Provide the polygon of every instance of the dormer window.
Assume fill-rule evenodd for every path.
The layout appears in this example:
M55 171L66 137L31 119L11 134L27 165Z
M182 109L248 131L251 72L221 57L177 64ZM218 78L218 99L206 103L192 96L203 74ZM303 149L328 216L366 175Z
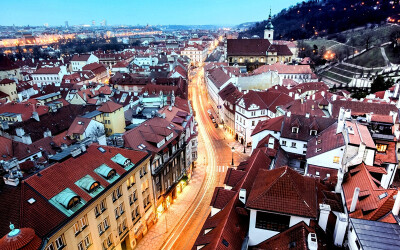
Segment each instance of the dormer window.
M317 130L310 130L310 135L314 136L317 135Z
M292 133L298 133L299 132L299 128L297 127L292 127Z
M100 187L99 182L94 182L90 187L88 191L90 193L94 192L96 190Z
M80 196L79 196L73 191L69 188L66 188L48 201L51 203L61 211L65 214L69 216L71 215L84 205L85 202L81 200Z
M118 154L111 158L112 161L118 164L124 168L127 169L129 169L135 165L131 162L131 160L118 153Z
M83 177L76 182L74 183L78 186L87 192L91 194L95 193L100 187L101 189L100 183L91 177L90 175L87 175Z
M118 177L118 174L117 174L115 169L109 167L105 164L102 164L102 165L94 170L94 172L95 172L99 175L105 179L110 183L114 181L116 178L114 177Z
M78 196L74 196L76 197L71 198L68 203L66 208L69 209L70 209L74 207L80 202L80 197Z
M377 151L380 153L385 153L387 149L388 145L384 144L376 144Z

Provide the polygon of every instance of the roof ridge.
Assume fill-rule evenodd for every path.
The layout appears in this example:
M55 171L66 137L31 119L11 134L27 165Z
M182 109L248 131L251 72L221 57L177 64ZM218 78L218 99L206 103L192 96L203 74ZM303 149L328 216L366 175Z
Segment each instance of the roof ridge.
M294 186L295 186L295 190L297 194L303 201L309 209L311 214L312 214L312 209L302 194L304 193L302 192L300 192L297 181L294 179L291 173L289 173L289 174L291 178L289 179L291 179ZM293 170L292 174L298 174L297 172ZM313 182L314 186L315 188L315 182Z
M266 171L283 170L284 172L280 174L281 175L272 182L268 185L267 184L267 188L264 191L260 192L260 194L251 201L253 201L257 200L269 190L283 175L287 170L288 167L286 166L287 167L272 169L274 170L264 170ZM254 186L256 182L254 182L253 184L253 188Z

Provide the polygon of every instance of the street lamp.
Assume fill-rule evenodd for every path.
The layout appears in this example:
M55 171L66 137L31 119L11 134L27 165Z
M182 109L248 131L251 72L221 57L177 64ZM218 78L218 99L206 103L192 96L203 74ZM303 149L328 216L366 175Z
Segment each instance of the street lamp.
M235 148L233 147L231 148L232 154L232 166L234 166L234 163L233 154L235 150Z

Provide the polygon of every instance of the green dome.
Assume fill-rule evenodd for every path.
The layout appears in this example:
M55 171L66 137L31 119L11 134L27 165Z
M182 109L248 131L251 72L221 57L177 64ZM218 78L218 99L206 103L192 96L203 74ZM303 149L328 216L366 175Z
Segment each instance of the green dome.
M271 14L271 9L270 12L269 17L267 21L267 25L264 27L267 29L273 29L272 21Z

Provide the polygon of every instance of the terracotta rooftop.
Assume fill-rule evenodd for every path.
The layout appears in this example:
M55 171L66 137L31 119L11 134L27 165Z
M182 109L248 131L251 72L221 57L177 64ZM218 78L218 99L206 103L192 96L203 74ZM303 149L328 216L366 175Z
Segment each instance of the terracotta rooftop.
M317 188L316 181L314 178L303 176L298 173L294 170L288 167L284 167L272 170L260 170L254 182L254 185L248 197L246 204L248 208L298 216L312 218L316 218L318 214L317 201Z
M270 43L267 39L228 39L227 42L227 52L228 56L265 56L267 51L271 44Z
M104 103L98 110L105 113L111 113L123 107L122 106L122 105L116 103L111 101L107 101L109 102Z
M395 199L392 197L399 192L393 188L385 189L380 186L380 182L374 178L368 170L367 164L362 163L349 171L345 177L342 186L347 209L349 211L352 201L354 191L356 187L360 188L360 192L355 211L351 213L349 212L349 216L353 218L372 220L378 220L390 213L393 207Z
M263 131L268 130L278 132L280 132L283 124L284 116L280 116L266 120L258 122L255 128L252 133L252 136Z
M72 57L71 61L87 61L91 55L92 54L84 54L78 55L80 54L76 54Z
M259 74L264 73L270 71L277 71L279 75L280 74L312 74L312 71L309 65L289 65L281 63L274 63L276 64L268 65L263 65L252 72L255 74Z

